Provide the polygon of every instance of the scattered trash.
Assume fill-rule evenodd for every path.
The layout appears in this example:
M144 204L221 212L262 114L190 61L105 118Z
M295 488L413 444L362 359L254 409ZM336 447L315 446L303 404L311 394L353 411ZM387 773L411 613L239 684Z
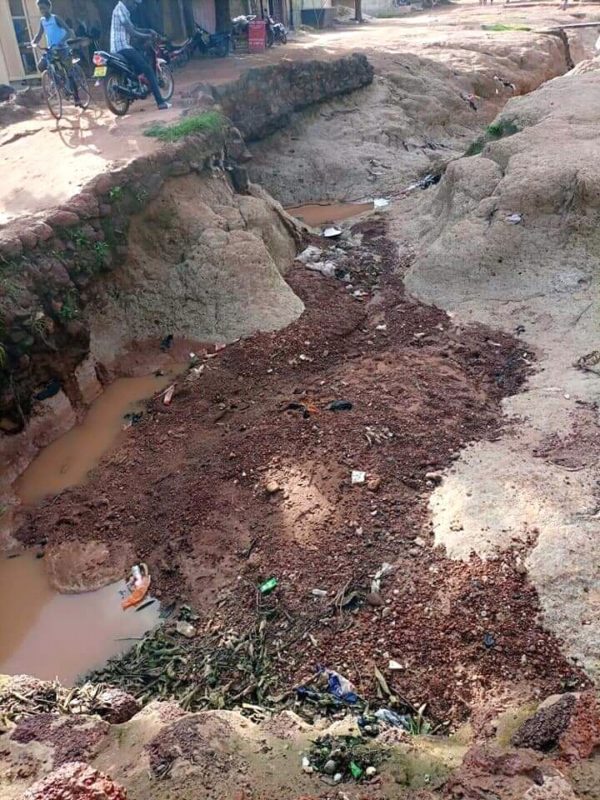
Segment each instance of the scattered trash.
M260 585L259 588L260 593L264 595L270 594L278 585L278 581L276 577L272 577Z
M373 742L359 735L333 736L329 734L311 741L310 757L302 759L302 767L305 772L309 769L322 775L322 780L328 783L338 784L344 780L350 780L359 781L364 777L372 778L377 772L377 765L389 756L385 751L374 746ZM340 792L339 798L348 797L344 793Z
M305 755L302 759L302 767L303 771L307 774L312 774L314 771L313 767L311 766L310 761Z
M600 350L595 350L580 357L575 364L579 369L597 374L600 374Z
M516 91L516 85L513 83L501 77L501 76L496 75L495 74L494 79L495 80L502 84L504 87L509 88L513 91Z
M306 265L316 262L320 260L322 254L322 250L318 247L313 245L309 245L303 252L296 256L296 260Z
M351 474L351 483L354 485L360 484L364 484L366 479L366 472L358 470L353 470Z
M171 384L163 393L163 404L168 407L171 403L174 395L175 388L175 384Z
M325 668L320 668L319 672L326 676L329 693L338 699L350 704L356 703L359 699L351 682L346 678L336 671Z
M123 599L121 605L123 610L139 605L147 594L151 582L151 578L146 564L142 564L133 566L131 570L131 575L127 583L127 588L129 595Z
M305 265L307 269L318 272L327 277L331 278L335 277L336 272L336 268L335 264L331 261L320 261L316 262L310 262Z
M388 665L388 669L393 670L403 670L404 666L397 661L393 659L390 659Z
M477 111L478 109L475 100L477 99L475 95L462 93L461 92L460 97L466 102L467 102L472 110Z
M328 596L328 591L316 588L312 589L311 594L316 597L322 598Z
M50 398L54 396L59 392L61 388L61 382L57 379L51 379L48 383L43 389L34 395L34 400L41 401Z
M343 411L348 411L352 410L353 406L352 402L345 400L335 400L328 404L327 410L334 412Z
M483 642L484 642L484 646L488 649L494 648L496 644L496 640L494 636L494 635L489 632L485 634Z
M161 340L160 345L160 350L164 352L171 348L172 344L173 344L174 338L173 334L168 334Z
M153 597L135 608L135 612L137 613L154 604L156 601Z
M386 331L387 329L387 324L383 323L385 324L380 324L376 326L375 330L380 331Z
M374 209L379 210L386 208L390 205L390 200L383 198L377 198L373 200L373 205Z
M371 594L378 594L380 590L381 586L381 579L392 572L393 572L394 568L390 563L384 562L380 568L376 572L371 582Z
M350 772L355 780L358 780L363 775L363 771L360 766L353 761L351 761L349 765Z
M519 213L515 213L508 215L505 219L508 224L516 225L521 223L523 219L523 215Z
M374 713L377 720L390 726L396 728L401 728L405 730L410 730L410 715L401 715L387 708L381 708Z
M284 410L289 411L287 410L296 411L294 410L302 411L303 418L307 419L313 414L318 413L319 409L312 403L307 403L291 402L286 406Z
M326 228L323 232L323 236L327 238L337 238L342 234L342 230L340 228L333 226Z
M188 374L185 381L191 382L196 381L202 374L205 368L205 364L197 366L191 366L189 370Z
M123 430L126 430L135 425L139 424L143 417L143 412L129 412L124 415L123 419L127 421L125 423L122 427Z
M439 183L441 179L441 174L432 174L428 174L418 181L417 185L420 189L424 190Z
M176 624L176 631L181 635L187 638L193 638L196 634L196 628L189 622L183 620L179 620Z

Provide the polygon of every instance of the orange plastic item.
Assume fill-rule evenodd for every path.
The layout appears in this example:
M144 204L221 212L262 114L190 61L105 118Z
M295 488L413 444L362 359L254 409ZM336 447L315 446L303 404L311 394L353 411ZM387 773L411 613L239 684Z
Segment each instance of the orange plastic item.
M122 609L125 610L131 607L137 606L144 598L149 590L151 579L149 575L145 575L142 579L139 585L134 588L130 595L122 600Z

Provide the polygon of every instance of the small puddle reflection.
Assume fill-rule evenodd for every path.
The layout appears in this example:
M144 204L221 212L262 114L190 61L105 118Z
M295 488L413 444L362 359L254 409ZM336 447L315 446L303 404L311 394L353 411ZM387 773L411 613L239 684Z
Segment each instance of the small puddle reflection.
M357 203L343 202L341 203L316 203L286 208L287 213L299 219L311 227L316 227L346 219L373 210L374 206L373 202L365 203Z
M0 558L0 674L29 674L42 679L52 680L57 678L66 685L70 685L89 670L103 665L107 659L130 648L141 637L159 622L159 601L139 610L122 611L120 590L125 589L125 581L117 582L94 592L72 595L59 594L52 589L48 581L42 559L38 559L30 552L14 558Z
M179 365L160 376L119 378L107 387L86 413L84 421L44 448L15 483L15 491L24 504L33 505L49 495L54 495L69 487L77 485L85 481L88 472L96 466L102 457L116 442L123 429L125 413L140 410L142 403L167 386L184 367Z

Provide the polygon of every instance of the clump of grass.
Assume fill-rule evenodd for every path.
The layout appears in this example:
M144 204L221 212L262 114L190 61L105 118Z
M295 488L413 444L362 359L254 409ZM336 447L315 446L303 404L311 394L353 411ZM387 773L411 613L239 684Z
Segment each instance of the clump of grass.
M179 121L169 125L157 124L150 126L144 133L144 135L158 139L164 142L175 142L187 136L203 133L209 133L221 130L223 123L223 118L217 111L207 111L199 114L189 116L184 118Z
M481 29L488 31L497 32L520 31L531 31L531 28L525 25L511 25L500 23L493 23L491 24L483 24Z
M496 141L506 137L511 136L519 132L517 125L511 120L500 119L500 120L489 125L486 130L484 135L475 140L469 147L465 153L465 157L468 157L480 154L483 150L486 144L491 141Z

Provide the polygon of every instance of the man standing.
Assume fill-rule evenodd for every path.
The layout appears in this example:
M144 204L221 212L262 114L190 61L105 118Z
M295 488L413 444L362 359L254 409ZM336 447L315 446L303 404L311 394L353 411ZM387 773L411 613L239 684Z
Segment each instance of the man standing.
M138 74L143 74L147 79L159 109L167 109L172 106L162 98L155 73L148 61L131 45L131 36L134 35L144 39L151 39L156 35L155 31L136 28L132 22L130 12L141 0L119 0L112 13L110 37L110 49L112 53L116 53L122 56Z

